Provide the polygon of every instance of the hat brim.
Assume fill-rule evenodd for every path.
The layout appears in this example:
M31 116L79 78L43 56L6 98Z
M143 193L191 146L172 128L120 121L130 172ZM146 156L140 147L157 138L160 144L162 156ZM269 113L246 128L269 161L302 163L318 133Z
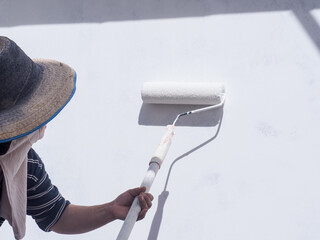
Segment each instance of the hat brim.
M35 131L53 119L65 106L70 100L74 94L76 89L76 73L72 68L65 64L54 60L38 59L32 60L38 65L40 65L43 70L42 78L37 88L30 95L27 100L20 104L18 104L8 110L1 112L0 117L0 143L10 141L27 135Z

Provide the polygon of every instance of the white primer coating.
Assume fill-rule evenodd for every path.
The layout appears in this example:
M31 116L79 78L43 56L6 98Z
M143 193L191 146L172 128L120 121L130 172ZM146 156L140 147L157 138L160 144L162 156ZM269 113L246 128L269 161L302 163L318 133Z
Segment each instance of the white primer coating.
M0 1L1 35L10 37L32 58L42 57L59 60L75 68L79 75L76 96L48 126L44 139L36 143L35 150L41 156L53 184L57 186L62 195L75 204L102 204L126 190L140 185L152 156L165 128L156 122L147 120L147 126L138 122L142 102L140 94L143 81L222 81L228 93L220 132L214 140L173 164L166 190L170 193L165 200L158 198L164 189L172 161L215 135L216 127L200 125L206 119L194 117L191 123L201 127L179 126L179 134L174 136L172 145L150 191L154 196L153 205L143 220L135 225L129 240L166 239L266 240L299 239L320 240L319 149L320 93L319 42L309 37L319 37L320 13L319 0L265 1L248 0L214 1L40 1ZM99 240L116 239L123 222L118 220L95 231L79 235L66 235L42 232L31 217L27 217L27 236L22 240ZM6 220L0 229L0 240L14 239L11 227ZM157 239L151 236L153 220L162 224L155 229L159 232ZM164 106L161 110L170 114L170 106ZM299 18L294 14L298 11L307 13ZM162 209L162 219L155 213ZM167 115L164 119L171 119L175 115ZM104 183L103 190L97 182ZM144 170L138 175L136 169ZM125 19L129 21L118 21L117 18ZM193 11L201 15L192 15Z
M215 82L145 82L142 87L141 93L141 97L144 103L159 104L177 104L200 105L212 105L216 104L220 102L221 95L225 94L225 89L223 84Z
M149 192L150 189L159 169L160 169L162 163L168 152L174 132L173 133L174 125L168 125L166 133L163 136L160 143L152 157L149 167L145 176L141 184L141 188L142 186L146 187L146 192ZM120 231L118 235L117 240L126 240L128 239L140 212L141 208L139 204L138 197L136 197L133 202L125 220Z

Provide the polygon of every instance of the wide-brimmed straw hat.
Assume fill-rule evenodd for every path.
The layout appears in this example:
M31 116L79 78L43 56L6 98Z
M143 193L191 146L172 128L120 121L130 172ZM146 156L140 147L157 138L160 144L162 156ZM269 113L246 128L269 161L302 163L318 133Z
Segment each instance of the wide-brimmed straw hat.
M72 97L75 91L76 72L66 64L54 60L36 59L32 60L9 38L0 36L0 143L16 139L31 133L44 125L54 118L64 107Z

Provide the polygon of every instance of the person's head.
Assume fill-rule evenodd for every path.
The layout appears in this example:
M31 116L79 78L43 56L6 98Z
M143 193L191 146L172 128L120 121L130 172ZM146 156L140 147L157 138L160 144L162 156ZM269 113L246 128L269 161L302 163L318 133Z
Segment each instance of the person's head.
M69 102L75 91L75 85L76 75L74 70L67 65L58 61L41 59L33 60L28 57L17 45L17 44L8 38L0 36L0 143L3 143L1 148L5 149L6 145L10 145L10 141L27 135L39 129L55 117L64 107Z

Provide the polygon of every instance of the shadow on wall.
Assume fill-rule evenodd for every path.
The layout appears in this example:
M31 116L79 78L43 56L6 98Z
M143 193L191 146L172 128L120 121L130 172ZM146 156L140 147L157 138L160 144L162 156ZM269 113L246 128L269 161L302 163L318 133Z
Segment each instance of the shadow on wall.
M164 126L173 124L174 121L178 114L208 106L196 105L173 105L153 104L147 104L143 103L140 112L138 121L139 125L143 125ZM193 114L180 117L175 126L181 126L204 127L209 127L216 126L220 121L222 114L222 108L218 108L203 112Z
M254 0L164 0L137 0L133 1L129 0L97 0L93 1L87 0L31 0L27 1L13 0L0 0L0 26L28 25L39 24L70 23L97 22L119 21L172 18L205 16L219 14L257 12L276 11L282 11L299 9L308 12L313 9L320 8L320 0L276 0L270 1L264 0L260 1Z
M204 142L185 153L176 158L171 164L168 172L166 181L163 192L158 196L158 204L157 209L152 222L147 240L157 240L161 226L162 222L165 204L167 200L169 195L169 191L167 189L169 181L172 171L173 168L176 163L184 159L194 152L198 150L206 145L210 143L215 139L216 139L220 131L222 121L223 117L223 111L221 108L216 132L213 137Z
M0 0L0 27L4 27L20 25L48 24L67 23L97 23L113 21L126 21L152 19L158 19L207 16L218 14L246 13L253 12L284 11L292 11L300 22L320 52L320 27L310 12L314 9L320 9L320 0L275 0L271 1L267 0L166 0L158 1L160 0L119 0L115 1L111 0L97 0L93 1L87 0L31 0L27 1L13 0Z

